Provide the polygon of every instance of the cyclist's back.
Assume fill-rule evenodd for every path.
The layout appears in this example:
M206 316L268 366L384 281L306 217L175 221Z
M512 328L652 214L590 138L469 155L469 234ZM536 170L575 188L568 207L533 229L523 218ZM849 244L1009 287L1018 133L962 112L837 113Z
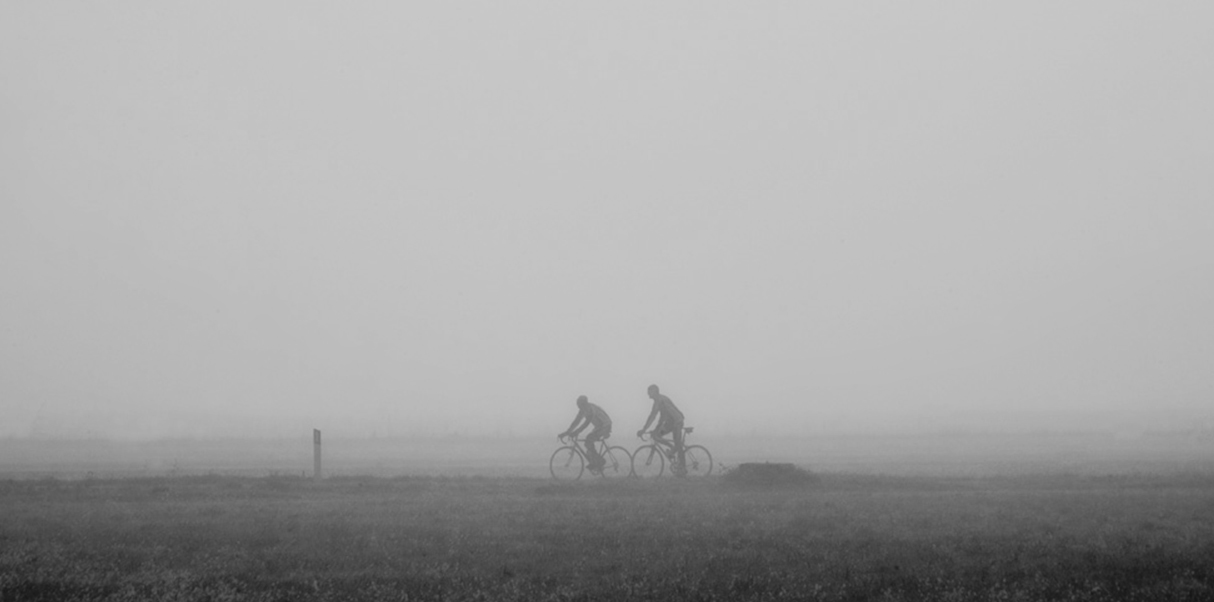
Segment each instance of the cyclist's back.
M677 423L681 425L684 421L684 415L675 405L670 398L659 392L655 391L652 397L654 403L651 413L655 412L659 414L659 424L672 424Z
M587 401L585 409L580 407L579 416L585 414L585 418L593 426L595 430L601 430L611 431L612 422L608 414L599 405Z

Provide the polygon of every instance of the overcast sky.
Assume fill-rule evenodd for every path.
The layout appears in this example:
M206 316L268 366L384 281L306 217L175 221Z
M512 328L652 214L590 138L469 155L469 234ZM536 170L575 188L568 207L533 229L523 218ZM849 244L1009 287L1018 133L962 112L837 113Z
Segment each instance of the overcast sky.
M349 434L555 433L569 425L579 393L605 406L621 435L639 429L649 409L645 386L658 382L694 424L709 432L789 432L979 423L993 429L1033 417L1214 408L1214 4L1099 1L987 3L308 3L7 2L0 5L0 435L191 436L309 433L313 427Z

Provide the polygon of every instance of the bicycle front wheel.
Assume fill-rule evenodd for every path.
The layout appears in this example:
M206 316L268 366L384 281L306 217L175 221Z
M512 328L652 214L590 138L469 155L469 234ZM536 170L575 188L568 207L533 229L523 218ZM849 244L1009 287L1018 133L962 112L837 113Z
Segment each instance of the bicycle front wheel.
M605 463L599 475L608 478L616 478L629 476L632 470L631 461L631 455L625 448L614 446L606 449L603 454Z
M633 475L642 478L654 478L659 477L663 474L665 461L663 451L653 444L639 447L632 455L631 465Z
M710 475L713 469L713 461L711 455L707 449L699 445L688 446L684 451L686 472L687 476L706 476Z
M580 479L585 467L585 461L579 450L572 446L564 446L556 450L552 455L550 461L550 471L553 478L562 481L571 481Z

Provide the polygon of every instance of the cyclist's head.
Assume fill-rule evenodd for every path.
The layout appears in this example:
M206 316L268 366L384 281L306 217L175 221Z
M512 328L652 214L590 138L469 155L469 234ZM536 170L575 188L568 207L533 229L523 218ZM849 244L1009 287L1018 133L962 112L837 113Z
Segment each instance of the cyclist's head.
M582 395L577 398L576 403L579 407L584 407L588 403L588 399L586 395Z
M653 397L659 393L659 387L655 384L650 384L647 390L648 396Z

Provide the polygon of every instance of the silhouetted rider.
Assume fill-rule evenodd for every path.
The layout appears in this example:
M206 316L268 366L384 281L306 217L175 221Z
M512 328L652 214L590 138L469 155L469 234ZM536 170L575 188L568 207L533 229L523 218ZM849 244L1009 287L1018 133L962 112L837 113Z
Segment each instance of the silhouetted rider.
M659 420L651 433L654 439L665 442L664 435L673 433L674 447L677 453L678 462L676 474L684 470L685 458L683 447L684 431L684 415L667 396L660 393L658 385L652 383L647 390L647 394L653 401L652 410L643 427L637 433L638 437L643 436L646 430L657 416Z
M606 438L610 435L612 424L610 417L600 406L589 402L587 396L583 395L577 398L576 402L579 412L570 426L566 431L557 436L561 439L568 436L575 437L588 426L594 427L585 438L584 443L586 454L590 461L588 466L592 470L602 469L606 462L595 447L594 443Z

